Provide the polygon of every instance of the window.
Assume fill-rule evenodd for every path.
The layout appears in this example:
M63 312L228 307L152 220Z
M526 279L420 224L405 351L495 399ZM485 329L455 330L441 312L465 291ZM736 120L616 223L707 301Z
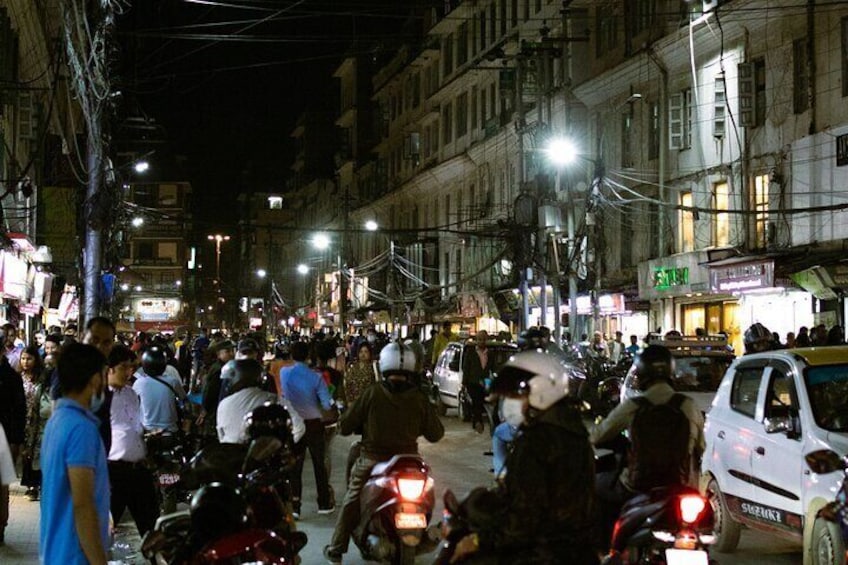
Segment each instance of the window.
M680 238L680 252L690 252L695 250L695 235L694 212L686 210L680 210L679 214ZM680 200L681 207L693 207L693 193L692 195L692 191L681 193Z
M629 19L632 21L634 35L650 28L655 23L657 12L657 4L656 0L634 0L632 3L632 13Z
M497 114L496 95L496 87L494 81L490 86L489 90L490 106L490 117L494 118Z
M431 131L431 149L433 153L437 152L439 148L439 121L433 124Z
M535 13L537 13L541 11L542 7L542 0L535 0Z
M692 120L692 94L691 89L684 89L678 93L671 95L669 102L669 148L681 150L691 148Z
M136 253L135 260L149 260L155 258L155 248L153 242L138 242L136 249Z
M767 393L764 418L793 418L797 413L797 408L798 404L794 382L791 371L772 368L770 382Z
M770 179L768 173L754 177L754 208L756 212L755 218L756 238L757 247L763 248L767 246L768 232L769 189L770 185Z
M268 196L268 203L269 209L273 210L278 209L282 209L283 199L281 196Z
M485 11L484 10L479 13L479 45L481 51L485 50L487 43L487 37L486 28L487 24Z
M523 0L523 21L526 22L529 20L530 16L530 1L532 0Z
M506 4L508 0L499 0L499 13L500 33L500 37L506 36L507 31L507 6Z
M442 109L442 143L447 144L452 141L453 131L453 122L452 107L451 103L447 103Z
M726 98L724 77L721 73L715 80L714 87L714 111L713 134L715 138L724 138L726 131Z
M714 215L714 227L713 242L715 246L720 247L728 246L730 242L730 221L729 214L719 212ZM728 184L725 182L714 184L714 192L713 196L714 202L714 208L717 210L729 210L729 199Z
M460 25L457 36L457 66L463 65L468 59L468 25L466 21Z
M443 38L442 52L443 66L443 76L447 77L451 75L453 71L453 60L454 36L451 34Z
M478 118L477 111L478 99L478 95L477 86L473 86L471 90L470 103L470 113L471 123L470 127L472 132L476 131L478 127Z
M753 62L754 92L755 122L755 126L760 126L765 123L766 109L766 81L765 62L764 58L759 58Z
M809 106L809 94L808 90L809 86L808 61L808 43L806 37L793 41L793 107L795 115L805 112Z
M841 47L842 87L842 96L848 96L848 16L841 19Z
M600 8L596 8L596 56L600 57L616 47L617 35L617 14L612 10L607 7Z
M734 377L730 399L731 408L736 411L752 418L755 418L758 394L763 373L763 368L757 367L739 367Z
M413 77L412 86L412 108L416 108L420 105L421 93L421 76L420 72L416 72Z
M660 132L660 121L659 117L660 107L658 102L651 102L649 109L650 113L649 138L648 156L649 160L653 160L659 158Z
M457 215L456 222L459 227L463 226L465 212L464 209L464 194L462 190L459 190L457 194Z
M621 155L622 167L628 168L634 166L634 155L632 137L633 139L632 124L633 120L632 116L629 112L621 115Z
M518 4L519 0L510 0L510 5L511 27L515 27L518 23Z
M459 138L466 134L468 126L468 94L464 92L458 96L456 103L456 137Z
M487 106L486 91L485 86L480 90L479 96L480 100L480 113L481 123L484 127L488 118L487 113Z
M493 0L489 7L490 25L489 32L490 41L495 42L496 40L497 19L495 2Z
M445 212L443 225L447 225L450 224L450 218L451 210L450 212L451 201L450 194L445 194Z

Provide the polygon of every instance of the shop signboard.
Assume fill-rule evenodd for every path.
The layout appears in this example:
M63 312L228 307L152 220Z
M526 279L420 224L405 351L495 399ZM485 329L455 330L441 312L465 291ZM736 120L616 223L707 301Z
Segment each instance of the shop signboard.
M639 277L639 299L648 300L686 295L695 292L702 292L709 288L710 278L708 269L703 265L708 259L706 252L702 251L679 254L647 261L640 263L638 267Z
M603 294L598 297L598 306L600 315L613 315L626 313L625 298L623 294L618 293L616 294ZM590 295L582 295L577 297L576 302L578 315L593 315L593 307L592 300ZM566 300L566 310L570 309L570 302Z
M134 300L134 310L136 315L136 319L142 321L165 321L177 319L181 306L181 302L179 299L157 298L143 298Z
M13 253L3 252L3 259L2 275L3 279L3 294L8 298L20 300L27 300L27 296L29 287L28 282L28 263Z
M774 261L760 261L759 262L739 263L714 267L710 267L710 288L712 292L726 294L755 289L768 288L774 286Z

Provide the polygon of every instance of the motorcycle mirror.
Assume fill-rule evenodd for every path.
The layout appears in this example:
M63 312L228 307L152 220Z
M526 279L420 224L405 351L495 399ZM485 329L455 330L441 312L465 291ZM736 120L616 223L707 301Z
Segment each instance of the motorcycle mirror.
M276 452L282 447L282 443L279 439L269 436L261 436L251 442L250 446L247 453L246 459L252 461L264 461Z
M825 474L846 469L846 462L837 454L830 450L817 450L806 455L805 460L809 468L817 474Z
M449 489L444 493L444 506L450 513L455 515L458 513L460 504L454 493Z

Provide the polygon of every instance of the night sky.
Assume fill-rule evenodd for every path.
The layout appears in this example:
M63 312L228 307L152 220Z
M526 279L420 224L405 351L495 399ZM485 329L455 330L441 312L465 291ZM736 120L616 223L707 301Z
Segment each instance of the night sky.
M231 207L238 191L282 191L293 155L289 136L297 117L310 99L322 97L335 87L331 74L346 52L394 51L405 36L404 32L421 23L408 17L412 7L428 4L427 0L404 1L394 0L137 0L119 20L118 35L120 50L116 58L114 82L123 95L116 121L129 117L148 116L163 126L169 146L156 150L187 156L187 175L202 198L196 211L203 222L212 221L225 207Z

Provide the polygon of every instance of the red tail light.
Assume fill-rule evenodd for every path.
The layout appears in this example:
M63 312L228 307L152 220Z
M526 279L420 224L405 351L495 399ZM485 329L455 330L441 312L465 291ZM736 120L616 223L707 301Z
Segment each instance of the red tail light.
M397 483L398 491L401 497L406 500L415 501L419 499L424 492L427 480L423 478L398 478Z
M679 507L681 520L685 523L691 524L696 522L706 507L706 502L704 498L698 495L686 495L679 498Z

